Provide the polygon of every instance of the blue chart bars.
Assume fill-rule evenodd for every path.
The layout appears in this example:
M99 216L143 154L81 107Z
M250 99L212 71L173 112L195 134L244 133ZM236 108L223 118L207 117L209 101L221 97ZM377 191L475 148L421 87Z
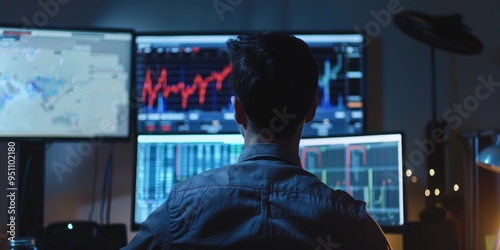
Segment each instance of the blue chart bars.
M135 223L141 223L146 219L149 214L166 200L173 184L186 179L196 174L209 170L236 162L243 148L243 139L241 135L205 135L142 135L138 137L136 181L135 216Z
M365 81L364 74L364 52L362 36L353 34L351 35L310 35L296 35L309 45L313 54L317 60L320 72L318 84L319 89L318 94L320 101L315 117L312 122L305 125L303 135L305 137L320 137L336 135L353 134L359 134L364 132Z

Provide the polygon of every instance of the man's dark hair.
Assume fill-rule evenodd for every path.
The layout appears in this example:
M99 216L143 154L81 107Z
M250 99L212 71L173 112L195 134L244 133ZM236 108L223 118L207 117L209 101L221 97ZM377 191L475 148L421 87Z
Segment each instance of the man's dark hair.
M237 38L227 40L227 46L230 60L232 64L232 71L230 79L232 87L237 97L241 101L243 108L256 132L260 132L264 129L270 129L274 137L280 137L292 135L306 115L311 105L318 86L319 71L317 63L306 43L292 35L266 32L264 33L249 33L241 34Z

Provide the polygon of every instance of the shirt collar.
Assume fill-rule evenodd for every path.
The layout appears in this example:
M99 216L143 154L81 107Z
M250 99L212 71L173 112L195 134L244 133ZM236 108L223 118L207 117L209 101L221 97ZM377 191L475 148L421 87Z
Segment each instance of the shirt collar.
M251 160L264 157L278 158L285 161L297 166L302 167L300 159L298 155L293 153L289 148L282 146L278 144L268 143L255 143L245 148L241 153L238 160L238 163L245 161Z

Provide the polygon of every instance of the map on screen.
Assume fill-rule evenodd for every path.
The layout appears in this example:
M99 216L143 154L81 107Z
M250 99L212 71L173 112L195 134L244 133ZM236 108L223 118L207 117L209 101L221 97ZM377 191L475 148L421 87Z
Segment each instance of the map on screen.
M130 67L132 35L124 33L87 32L64 30L24 30L0 28L0 136L29 137L79 137L100 135L122 137L128 136L129 128L129 115Z

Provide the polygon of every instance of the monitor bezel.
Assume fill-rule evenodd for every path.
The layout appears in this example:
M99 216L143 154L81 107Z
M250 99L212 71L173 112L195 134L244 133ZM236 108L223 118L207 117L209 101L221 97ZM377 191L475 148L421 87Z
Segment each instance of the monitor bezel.
M70 142L86 140L93 142L93 144L99 144L103 141L129 142L136 130L136 119L137 117L136 108L135 81L135 41L136 33L134 29L130 28L105 27L99 26L81 26L57 24L52 24L41 27L34 26L30 27L25 24L17 23L0 23L0 28L7 28L23 30L63 31L76 32L91 32L126 33L131 35L130 46L129 51L130 55L129 64L129 74L128 87L129 91L128 96L128 126L126 135L85 135L65 136L49 135L45 136L41 135L32 135L20 136L18 135L10 136L6 134L0 134L0 141L13 141L11 140L22 142L51 142L55 141L60 142Z

